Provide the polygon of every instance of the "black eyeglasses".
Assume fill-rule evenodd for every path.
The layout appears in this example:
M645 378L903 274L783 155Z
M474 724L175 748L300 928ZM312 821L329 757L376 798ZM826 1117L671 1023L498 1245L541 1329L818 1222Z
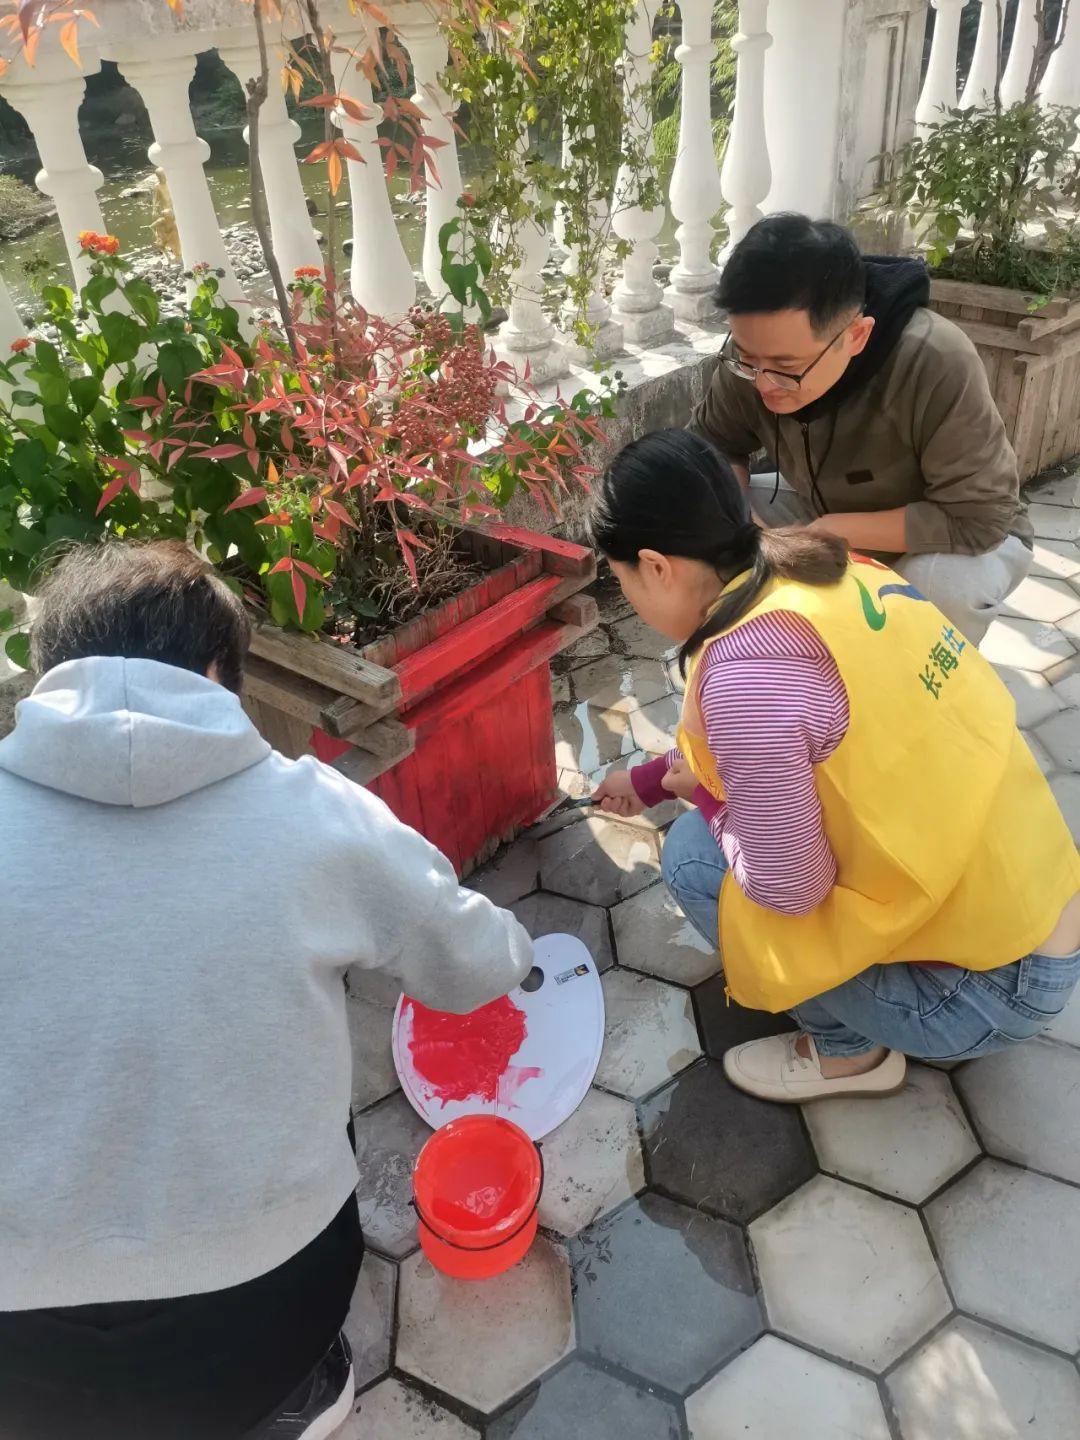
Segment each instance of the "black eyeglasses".
M734 342L730 331L722 350L720 358L729 370L740 378L752 382L759 376L765 376L779 388L789 391L798 391L803 381L820 362L842 336L854 321L850 321L842 328L828 343L820 353L806 369L797 375L750 365L744 361L736 354L730 353L729 348Z

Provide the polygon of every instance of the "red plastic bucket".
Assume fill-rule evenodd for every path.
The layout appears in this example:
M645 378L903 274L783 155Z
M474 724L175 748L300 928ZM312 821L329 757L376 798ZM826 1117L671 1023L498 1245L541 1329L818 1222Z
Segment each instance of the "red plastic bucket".
M414 1166L413 1186L422 1250L434 1266L446 1275L463 1279L481 1279L498 1275L518 1262L528 1250L537 1230L537 1214L543 1182L543 1164L539 1149L520 1127L500 1116L474 1115L457 1118L435 1132L422 1149Z

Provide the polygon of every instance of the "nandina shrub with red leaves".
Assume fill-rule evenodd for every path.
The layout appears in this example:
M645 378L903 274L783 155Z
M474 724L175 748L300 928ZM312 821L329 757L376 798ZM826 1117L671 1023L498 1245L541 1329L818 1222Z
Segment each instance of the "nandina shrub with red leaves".
M510 419L502 392L514 373L494 356L482 331L435 311L413 310L403 321L377 318L308 273L293 283L295 354L284 334L268 329L249 347L222 346L219 360L194 376L196 396L212 384L220 399L212 407L144 396L145 428L126 437L145 452L169 446L169 465L182 474L188 459L214 460L241 483L222 512L248 511L258 540L241 547L218 543L212 516L202 523L210 556L278 624L366 640L468 584L473 570L453 545L459 525L491 516L521 487L553 515L563 495L588 481L585 446L602 437L596 413L610 412L610 398L579 395L571 403L542 407L535 399L518 419Z

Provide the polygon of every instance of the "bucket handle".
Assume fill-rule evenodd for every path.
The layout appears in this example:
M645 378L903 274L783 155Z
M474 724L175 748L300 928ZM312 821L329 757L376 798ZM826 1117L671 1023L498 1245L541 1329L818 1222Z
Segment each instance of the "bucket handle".
M536 1201L520 1225L511 1233L488 1245L480 1246L467 1246L443 1237L422 1210L414 1196L410 1199L409 1203L416 1213L420 1222L443 1244L466 1253L480 1254L500 1248L520 1235L531 1222L538 1209L543 1192L545 1177L545 1167L541 1144L533 1142L539 1160L540 1172Z

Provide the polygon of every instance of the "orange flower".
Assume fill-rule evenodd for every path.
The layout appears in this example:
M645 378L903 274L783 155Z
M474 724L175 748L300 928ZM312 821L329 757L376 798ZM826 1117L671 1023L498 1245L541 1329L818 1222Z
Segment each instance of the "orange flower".
M12 353L20 353L29 349L31 344L30 338L25 337L21 337L11 342L10 348Z
M108 234L100 234L87 229L78 233L78 241L83 251L112 256L118 253L120 246L120 241L116 236Z
M295 269L294 274L295 278L299 279L308 278L322 278L323 274L322 268L318 266L305 265Z

